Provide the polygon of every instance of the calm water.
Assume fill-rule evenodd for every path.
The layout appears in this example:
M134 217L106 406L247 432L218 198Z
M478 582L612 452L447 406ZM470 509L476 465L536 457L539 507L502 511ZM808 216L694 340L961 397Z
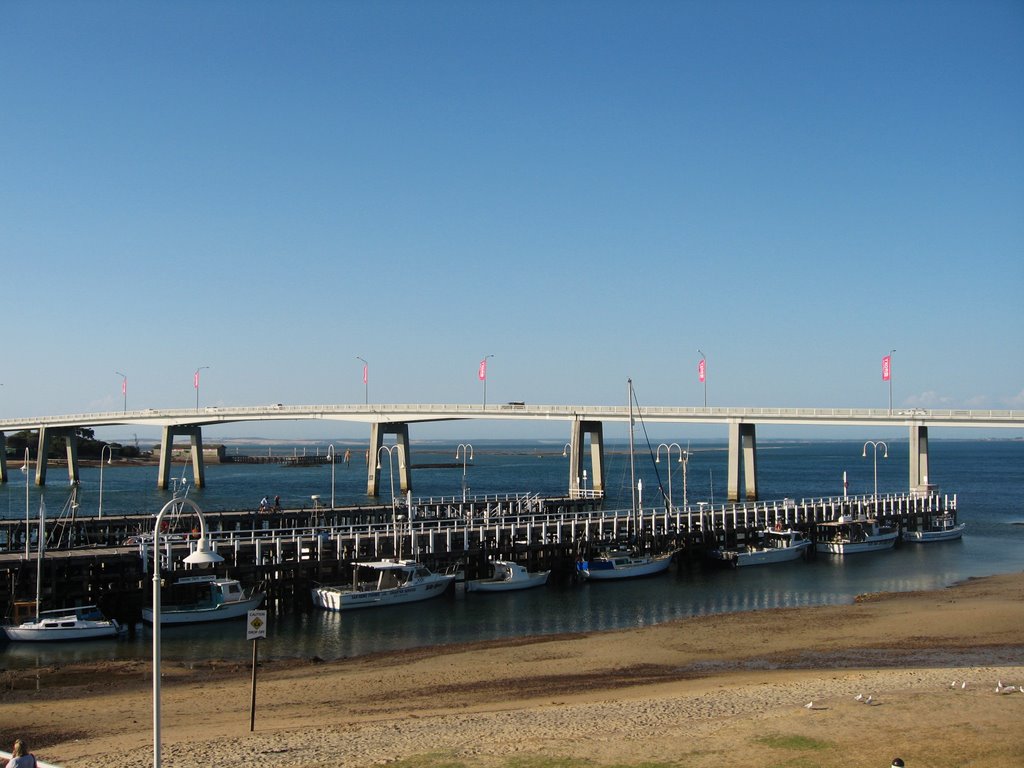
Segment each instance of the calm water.
M931 440L930 480L959 499L960 518L969 525L963 541L900 547L897 551L738 570L684 567L663 577L618 583L563 585L504 595L454 595L416 605L342 614L317 612L272 614L270 636L261 646L261 657L345 657L383 650L513 636L635 627L708 613L849 602L862 592L928 589L945 586L970 577L1023 570L1024 555L1024 441ZM873 457L862 458L863 441L758 441L759 496L764 499L841 495L843 471L847 471L850 494L872 492ZM331 465L295 469L272 465L218 465L208 467L207 489L188 491L204 511L255 507L263 495L280 495L284 507L308 507L314 493L328 503L332 494ZM565 493L568 469L561 442L478 442L466 476L472 493ZM249 658L243 621L216 625L164 629L164 658ZM10 645L0 648L2 663L18 665L77 659L149 657L150 631L141 627L134 637L115 642L82 643L50 648ZM107 467L103 475L103 512L157 512L171 495L156 491L156 467ZM725 500L726 446L709 442L693 445L687 473L688 501ZM416 464L455 462L455 444L414 443L414 497L461 494L462 469L415 469ZM351 466L338 462L334 468L334 492L338 505L368 503L362 449L353 445ZM878 492L906 490L908 477L907 442L888 441L890 458L878 460ZM606 446L608 505L628 506L630 469L622 447ZM15 470L11 482L0 488L0 510L6 517L25 518L25 486ZM58 515L70 497L61 472L51 469L44 492L49 516ZM78 514L95 514L99 499L99 470L83 469ZM679 504L684 481L677 461L668 462L663 448L658 468L662 485L668 490L667 466L672 465L672 495ZM638 460L638 473L644 481L646 506L654 501L659 480L650 461ZM383 500L387 500L390 484L386 459L382 474ZM29 486L31 515L38 509L38 489ZM267 447L242 449L242 453L267 452ZM335 444L340 459L346 446Z

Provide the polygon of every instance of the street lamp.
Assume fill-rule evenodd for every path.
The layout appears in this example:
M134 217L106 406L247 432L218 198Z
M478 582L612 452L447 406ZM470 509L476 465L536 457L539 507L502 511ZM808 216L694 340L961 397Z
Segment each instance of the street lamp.
M122 377L122 385L123 407L123 412L127 413L126 412L127 381L127 376L121 372L115 371L115 374Z
M30 529L31 525L30 512L29 487L30 465L30 455L29 448L26 446L24 454L24 463L21 469L25 476L25 502L26 510L25 559L28 560L30 556Z
M706 357L702 351L698 348L698 353L702 357L698 367L699 381L703 383L704 393L704 407L707 408L707 374Z
M153 705L153 740L154 744L153 763L154 768L161 768L161 741L160 728L161 724L160 693L161 679L160 638L161 634L160 619L161 598L160 553L160 537L162 520L168 511L180 512L181 506L188 504L198 517L200 524L200 537L194 551L183 560L187 564L210 564L224 561L222 557L209 549L205 519L202 512L196 503L189 499L172 499L163 506L156 518L153 537L152 623Z
M679 456L678 463L683 463L683 450L678 443L674 442L670 444L661 443L657 448L655 463L660 463L660 453L663 448L666 450L667 460L670 461L673 447L677 450ZM672 471L670 466L668 473L668 490L669 511L671 512L673 505L672 482Z
M467 485L466 481L467 465L467 453L469 460L473 460L474 456L473 451L473 445L466 443L460 443L457 448L455 457L457 462L461 451L463 462L462 487L462 501L466 502Z
M483 385L483 408L486 408L486 392L487 370L487 360L494 357L494 354L486 355L480 362L478 370L478 377Z
M363 358L357 355L355 359L362 361L363 363L363 372L364 394L364 404L368 404L368 362Z
M335 453L334 444L329 444L327 451L327 458L331 464L332 490L331 500L332 500L331 506L332 510L335 508Z
M209 369L209 366L201 366L195 370L194 375L194 386L196 393L196 411L200 410L199 409L199 398L200 376L200 371L205 369Z
M396 444L391 446L381 446L378 450L376 467L379 473L382 467L381 462L381 456L382 452L387 452L389 463L389 472L391 493L392 521L394 537L394 550L396 559L400 557L399 548L396 502L394 487L393 464L393 456L396 451L399 457L399 465L401 470L402 451L400 446Z
M103 518L103 460L104 451L108 453L107 464L112 464L112 449L110 444L105 443L101 449L99 464L99 470L100 474L99 479L99 502L98 517Z
M878 485L877 476L877 450L880 445L884 449L883 458L887 458L887 444L883 441L868 441L864 443L862 457L866 458L866 449L869 444L873 447L874 459L874 500L877 504L877 489Z

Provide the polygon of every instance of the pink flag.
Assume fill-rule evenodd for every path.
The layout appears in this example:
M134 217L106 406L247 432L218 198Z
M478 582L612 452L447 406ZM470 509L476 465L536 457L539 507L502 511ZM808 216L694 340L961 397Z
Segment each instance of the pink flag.
M882 358L882 381L889 381L891 376L891 355L887 355Z
M487 359L485 358L480 361L478 375L479 380L484 381L486 380L486 375Z
M364 363L363 370L363 381L364 385L368 383L368 365Z
M127 390L127 379L123 377L122 386L122 394L125 395Z
M196 371L194 375L194 388L197 389L199 388L199 371Z
M706 361L703 359L701 359L698 365L698 370L699 380L702 384L706 379Z

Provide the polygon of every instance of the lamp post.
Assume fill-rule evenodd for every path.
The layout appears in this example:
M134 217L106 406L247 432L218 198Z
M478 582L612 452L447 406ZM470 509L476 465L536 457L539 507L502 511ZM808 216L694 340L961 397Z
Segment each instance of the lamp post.
M877 488L878 484L877 477L877 450L879 446L883 447L883 458L887 458L887 444L883 441L865 441L863 448L862 457L866 458L866 449L869 444L873 447L874 459L874 494L873 501L877 504Z
M480 362L478 370L478 377L481 381L483 385L483 408L486 408L486 393L487 371L487 360L494 357L494 354L486 355Z
M126 412L127 380L127 376L121 372L115 371L115 374L122 377L122 385L123 407L123 412L127 413Z
M679 454L678 462L683 464L683 450L678 443L674 442L670 444L661 443L657 448L655 463L660 463L660 453L663 448L666 450L667 460L671 462L671 457L672 449L675 448ZM672 482L672 470L670 466L668 473L668 491L669 511L671 512L673 505Z
M161 527L165 514L171 510L180 511L182 505L190 506L200 521L200 537L194 551L183 560L187 564L210 564L224 561L222 557L209 549L205 519L202 512L196 503L189 499L172 499L163 506L156 518L153 537L152 623L153 705L153 740L154 744L153 763L154 768L161 768L161 708L160 695L161 679L160 638L161 634L160 619L161 598L160 551L160 541Z
M394 488L393 465L393 455L396 451L399 455L400 469L401 467L402 452L400 445L385 446L379 448L377 454L377 470L380 471L382 467L381 462L381 456L382 452L387 452L389 463L389 473L391 494L392 520L394 539L394 550L396 559L400 557L399 548L396 504L396 500Z
M205 369L209 369L209 366L201 366L195 370L194 375L194 388L196 392L196 411L200 410L199 409L199 399L200 377L200 371Z
M368 404L368 362L363 358L357 355L355 359L363 362L363 372L364 394L364 404Z
M25 539L25 559L28 560L30 556L30 528L31 524L30 513L29 483L30 469L30 455L29 448L26 446L24 454L24 462L21 469L25 476L25 506L26 510Z
M101 449L99 464L99 500L98 517L103 518L103 457L105 451L107 454L107 464L112 464L112 449L110 445L105 443Z
M331 498L331 509L335 509L335 450L333 444L329 444L327 451L327 458L331 464L332 491Z
M464 504L466 500L467 488L466 476L467 474L467 458L472 461L474 457L473 450L473 445L466 443L460 443L457 448L455 457L457 462L461 451L463 462L462 485L462 500Z
M699 381L703 384L704 392L704 407L707 408L707 380L706 357L702 351L698 348L698 353L702 357L698 367Z

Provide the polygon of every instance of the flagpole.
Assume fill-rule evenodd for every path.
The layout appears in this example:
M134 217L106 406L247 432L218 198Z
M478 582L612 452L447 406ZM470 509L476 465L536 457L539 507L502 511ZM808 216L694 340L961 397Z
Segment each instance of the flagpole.
M892 384L892 356L896 350L892 349L889 354L889 415L892 416L893 407Z

